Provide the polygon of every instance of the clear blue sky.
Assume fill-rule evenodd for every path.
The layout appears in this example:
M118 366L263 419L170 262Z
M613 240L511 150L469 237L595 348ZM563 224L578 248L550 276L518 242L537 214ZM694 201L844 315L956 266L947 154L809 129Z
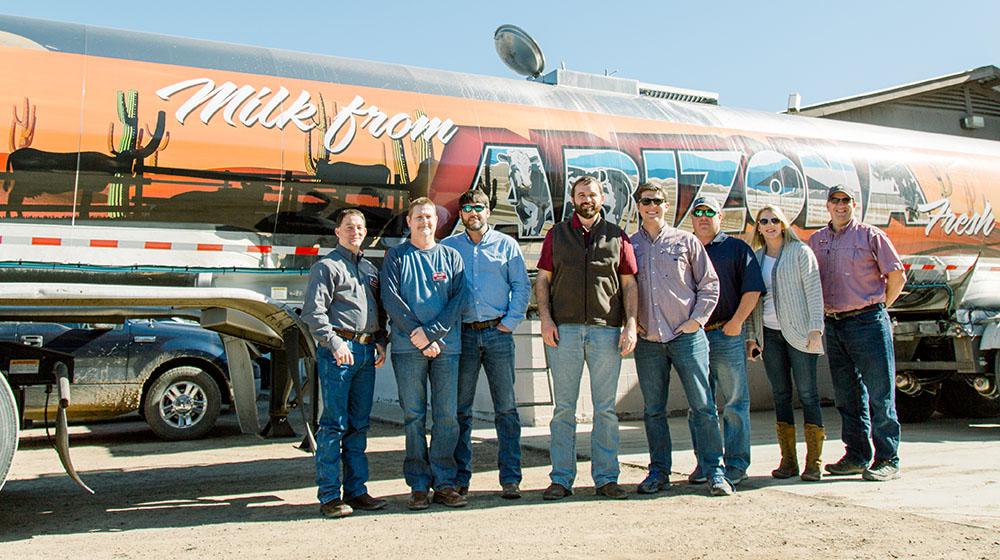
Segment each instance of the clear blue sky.
M827 2L819 0L745 2L726 0L699 2L664 0L548 1L544 0L466 1L274 1L170 0L162 2L2 0L1 13L351 57L482 74L514 76L496 57L491 34L499 24L514 23L531 33L542 46L550 70L563 61L571 69L601 73L616 69L617 75L650 82L719 92L723 105L774 111L783 110L789 92L800 91L805 105L1000 62L1000 42L995 27L1000 18L1000 2L995 0L907 1L880 0Z

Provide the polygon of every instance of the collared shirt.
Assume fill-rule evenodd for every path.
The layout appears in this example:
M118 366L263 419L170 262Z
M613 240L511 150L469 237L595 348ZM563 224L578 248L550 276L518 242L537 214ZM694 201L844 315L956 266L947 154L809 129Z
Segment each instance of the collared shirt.
M461 354L461 335L460 320L465 294L464 266L460 254L452 248L438 243L428 249L419 249L408 240L387 251L383 264L381 298L390 321L391 333L391 352L396 353L418 353L424 349L413 346L409 334L418 327L422 327L430 341L440 343L442 354Z
M705 246L720 281L719 301L709 320L709 325L730 321L738 308L743 294L750 292L758 292L762 295L766 294L766 289L759 264L753 251L747 243L739 239L721 232Z
M885 301L885 292L888 273L903 270L903 263L887 235L878 228L852 220L836 233L830 224L814 233L808 243L818 261L823 293L825 312L830 313L850 311Z
M665 225L654 240L642 227L631 238L635 252L638 268L637 276L639 300L638 321L643 338L650 341L665 343L677 337L676 329L689 319L693 319L705 326L716 305L719 294L719 280L705 248L693 234Z
M460 253L465 267L466 297L461 320L467 323L486 321L501 318L501 324L513 332L524 318L529 303L531 286L521 249L512 237L489 227L478 244L474 242L467 232L458 233L442 241L443 245L454 248Z
M622 245L618 266L618 275L635 275L637 270L635 254L630 239L623 231L622 236L624 242ZM552 236L550 232L544 239L537 268L551 272L553 271L552 248ZM584 229L583 225L578 216L574 211L572 218L572 227L575 229ZM589 244L589 230L584 230L584 237L585 243ZM604 219L603 214L597 219Z
M304 300L301 316L310 329L317 343L336 353L346 342L336 333L335 329L374 334L384 343L385 338L383 329L385 317L379 304L379 274L374 265L360 254L356 256L347 248L339 244L336 248L312 266Z

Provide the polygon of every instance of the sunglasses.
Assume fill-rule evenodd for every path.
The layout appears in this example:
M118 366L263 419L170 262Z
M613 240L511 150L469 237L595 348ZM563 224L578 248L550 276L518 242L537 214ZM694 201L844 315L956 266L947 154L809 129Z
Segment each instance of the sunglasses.
M758 220L758 223L762 225L770 224L774 224L776 225L781 223L780 219L776 217L771 217L773 218L762 218Z
M473 212L481 212L485 210L487 206L480 204L466 204L461 206L461 210L468 213Z
M640 205L661 205L664 203L664 199L660 198L648 198L644 197L639 200Z
M828 202L835 205L846 204L850 204L853 199L846 197L832 197L828 198Z
M711 218L716 216L718 214L716 211L709 209L696 209L691 213L696 217L707 217Z

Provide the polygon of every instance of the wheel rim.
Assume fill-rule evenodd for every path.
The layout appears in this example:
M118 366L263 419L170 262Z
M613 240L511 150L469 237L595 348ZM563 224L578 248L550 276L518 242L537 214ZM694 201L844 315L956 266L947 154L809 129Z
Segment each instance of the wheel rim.
M187 429L195 425L203 419L207 410L207 396L201 385L188 381L179 381L170 385L165 391L159 402L159 414L162 420L172 427L180 429Z

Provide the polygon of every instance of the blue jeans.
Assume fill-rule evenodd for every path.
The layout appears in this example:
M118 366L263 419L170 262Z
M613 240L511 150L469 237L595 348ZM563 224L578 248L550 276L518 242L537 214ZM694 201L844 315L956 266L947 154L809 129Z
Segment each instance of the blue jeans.
M666 409L671 366L675 367L689 403L693 439L697 433L698 446L698 461L707 477L713 479L723 476L722 456L723 444L718 425L718 412L713 400L709 380L709 354L708 343L704 331L700 330L694 333L683 334L666 343L649 342L640 338L635 349L635 363L644 403L644 423L650 454L649 474L667 480L672 468L671 443Z
M454 455L458 440L457 399L458 367L459 355L442 354L432 360L419 353L391 353L401 407L403 411L405 440L404 479L413 491L427 491L432 487L439 489L456 487L457 470ZM426 436L427 394L428 379L430 383L430 400L432 416L431 440L429 451Z
M576 474L576 408L584 362L586 362L589 373L594 414L591 438L591 470L595 486L599 487L611 482L617 482L620 471L618 460L619 434L615 403L621 363L621 358L618 348L620 329L615 327L575 324L558 325L558 347L545 346L545 354L552 376L555 406L550 426L551 441L550 452L552 467L550 478L553 483L572 489Z
M817 354L803 352L789 345L779 330L775 330L765 327L763 335L763 360L767 376L771 385L775 409L776 421L795 425L792 401L792 379L802 405L805 424L811 424L822 427L823 423L817 384Z
M317 449L315 454L319 500L323 504L341 497L341 468L343 472L344 497L353 498L368 492L365 485L369 476L368 461L365 453L375 386L374 344L363 344L347 341L354 357L354 364L338 366L331 352L322 346L317 349L317 361L319 381L323 402L323 410L316 435Z
M728 336L720 328L706 332L710 351L710 383L714 403L718 395L725 404L723 411L724 463L727 477L733 479L746 473L750 463L750 435L749 414L750 402L747 371L745 343L743 335ZM697 456L700 442L696 436L692 417L689 413L688 421L693 435L693 444Z
M889 317L884 309L877 309L858 315L838 320L826 319L826 337L829 362L837 407L842 419L842 439L846 448L846 458L857 464L868 465L872 460L871 440L874 445L874 460L898 464L898 447L900 439L900 426L895 409L895 361Z
M459 363L457 418L459 426L459 439L455 454L458 471L457 486L469 486L472 473L472 411L480 369L485 369L494 408L494 421L498 439L498 460L499 480L501 484L520 483L522 479L520 441L521 427L514 390L515 374L515 346L512 333L503 332L494 327L482 330L462 327L462 352Z

